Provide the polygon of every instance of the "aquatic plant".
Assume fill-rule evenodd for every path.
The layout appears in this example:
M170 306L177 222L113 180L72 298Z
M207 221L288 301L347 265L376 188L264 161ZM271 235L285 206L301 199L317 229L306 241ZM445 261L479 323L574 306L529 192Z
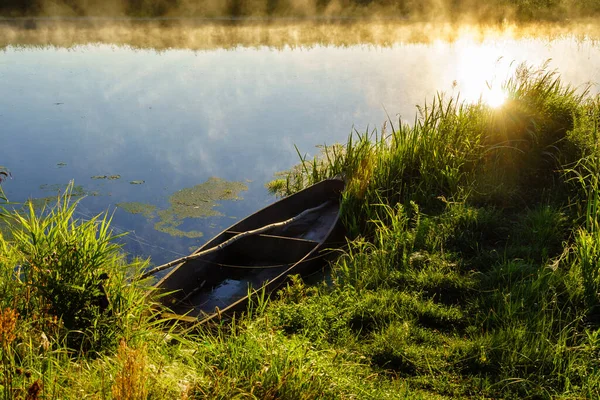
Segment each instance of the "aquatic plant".
M201 218L224 215L217 209L221 201L231 201L240 200L240 192L247 190L247 185L241 182L229 181L211 176L207 181L189 188L185 188L176 192L169 197L169 208L156 210L156 206L137 202L116 204L118 207L132 214L141 214L148 219L159 219L153 227L157 230L175 236L194 238L202 237L203 233L199 231L185 231L178 228L186 219L195 218Z

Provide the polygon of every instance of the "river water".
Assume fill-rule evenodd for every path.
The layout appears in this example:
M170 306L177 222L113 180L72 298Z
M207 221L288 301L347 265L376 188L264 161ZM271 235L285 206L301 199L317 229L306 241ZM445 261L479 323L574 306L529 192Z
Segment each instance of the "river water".
M594 39L584 36L532 37L496 36L488 38L464 36L421 42L394 38L381 42L355 40L350 44L322 41L307 43L245 43L242 36L239 43L195 47L175 46L156 48L120 40L93 40L66 45L61 41L23 42L19 36L5 34L0 57L0 165L10 170L13 178L2 183L7 197L14 202L52 197L73 179L76 195L85 195L78 208L78 217L88 218L107 209L112 214L115 232L131 232L123 241L125 251L161 263L188 252L237 220L276 200L263 187L277 173L298 163L297 147L302 154L316 155L316 145L343 142L354 128L360 132L380 127L385 120L413 122L417 107L441 90L470 102L480 98L494 105L501 103L501 84L522 61L537 67L547 62L549 70L556 70L566 82L578 87L600 80L600 48Z

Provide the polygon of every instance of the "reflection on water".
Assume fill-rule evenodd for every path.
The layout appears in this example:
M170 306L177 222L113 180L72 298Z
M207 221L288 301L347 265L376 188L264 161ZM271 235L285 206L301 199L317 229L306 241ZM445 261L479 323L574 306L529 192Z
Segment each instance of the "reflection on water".
M3 183L6 194L13 201L50 196L40 185L63 185L73 178L85 193L98 194L84 198L78 211L83 218L107 209L114 210L113 225L119 230L134 232L126 239L126 250L137 255L151 255L155 264L183 255L234 222L229 217L241 218L274 201L263 186L278 171L290 168L298 160L294 144L303 152L316 153L315 145L344 141L354 126L359 132L379 126L388 118L414 120L416 106L440 91L460 95L464 101L498 101L501 97L500 84L524 61L537 66L552 58L549 67L560 72L564 80L578 86L600 78L600 53L593 40L571 36L552 39L516 39L511 36L488 38L467 34L450 43L438 39L427 43L400 43L390 36L386 45L366 44L294 46L214 48L205 51L136 49L104 44L78 45L70 48L20 46L24 41L0 34L6 48L0 54L0 164L10 169L14 178ZM146 216L174 208L168 199L175 193L208 181L212 177L248 186L242 201L220 200L219 214L202 218L175 217L172 226L183 232L204 232L204 238L175 237L155 229L156 221ZM152 207L133 213L115 206L136 203ZM301 37L303 32L291 30L286 34ZM243 30L235 36L244 44ZM361 42L360 32L349 40ZM159 31L148 30L150 36L160 36ZM190 36L191 40L218 40Z
M206 300L203 304L199 305L202 309L211 312L215 310L215 307L222 309L226 307L232 303L232 299L236 300L248 294L249 289L251 286L249 281L245 280L226 279L208 295Z

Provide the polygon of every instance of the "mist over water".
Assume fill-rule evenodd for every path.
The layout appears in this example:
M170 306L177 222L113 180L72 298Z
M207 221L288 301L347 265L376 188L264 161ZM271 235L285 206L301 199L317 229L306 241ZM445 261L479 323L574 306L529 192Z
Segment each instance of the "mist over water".
M361 132L381 126L388 118L413 122L417 106L441 91L473 102L485 97L485 91L500 85L521 62L539 66L550 59L549 69L556 69L567 82L579 87L600 80L600 53L594 37L562 33L565 28L546 26L549 36L535 37L535 28L468 26L439 25L433 30L426 24L409 25L385 23L328 25L299 23L222 25L196 23L186 27L106 22L95 24L41 22L33 31L9 24L1 25L0 80L0 164L10 169L14 178L2 185L12 202L54 195L47 187L66 184L72 178L88 195L79 208L82 217L113 209L115 229L134 232L125 239L125 250L136 255L151 256L156 264L187 253L227 226L275 200L263 188L276 172L292 167L299 160L294 145L303 153L317 154L316 145L343 142L353 128ZM178 191L209 181L211 177L244 184L249 190L240 192L240 200L223 200L214 208L224 215L187 219L177 229L205 233L199 238L173 236L155 229L156 221L115 206L120 203L143 203L164 210L169 208L169 198ZM91 179L117 175L118 179Z
M517 24L508 22L490 24L439 22L400 22L392 20L366 21L353 19L335 22L319 19L298 20L281 18L267 20L251 18L233 21L209 19L184 18L148 19L127 19L98 17L50 18L36 18L0 20L0 48L8 46L47 46L68 47L99 43L157 50L174 49L202 50L265 46L277 49L292 47L372 45L386 47L399 44L431 44L437 42L454 42L467 39L476 42L535 38L542 40L551 40L568 37L578 40L597 40L600 36L600 26L595 19L564 22L560 24L542 23Z

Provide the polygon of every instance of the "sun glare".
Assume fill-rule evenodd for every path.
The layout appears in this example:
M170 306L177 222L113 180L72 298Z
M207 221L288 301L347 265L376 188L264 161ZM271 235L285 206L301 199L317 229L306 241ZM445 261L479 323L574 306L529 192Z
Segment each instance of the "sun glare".
M492 88L485 90L482 96L482 101L488 105L493 108L498 108L503 105L507 98L506 94L501 88L497 87L492 87Z
M457 41L457 53L459 62L456 68L456 84L462 98L468 102L476 102L481 101L491 107L497 108L503 105L507 97L501 86L502 80L509 75L511 69L510 56L502 44L498 42L494 42L482 44L477 44L470 40L466 39Z

